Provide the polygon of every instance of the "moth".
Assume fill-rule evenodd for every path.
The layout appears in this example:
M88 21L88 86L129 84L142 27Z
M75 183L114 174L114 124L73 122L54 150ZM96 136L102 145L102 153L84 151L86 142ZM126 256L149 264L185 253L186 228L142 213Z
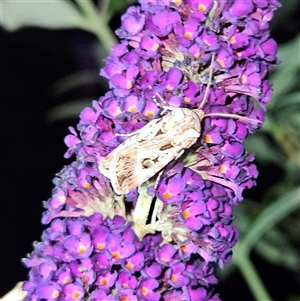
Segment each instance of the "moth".
M140 130L128 137L126 141L121 144L104 158L101 162L99 169L102 174L111 180L114 191L118 194L125 194L134 188L145 182L157 173L171 161L180 157L186 149L196 143L201 133L201 121L204 115L203 111L199 109L192 110L184 108L176 108L168 114L158 119L152 120Z
M168 163L179 158L183 153L187 149L196 143L201 134L201 123L203 119L208 116L218 116L252 120L248 118L233 114L215 113L205 114L202 109L209 93L209 84L208 84L201 104L198 109L193 109L164 106L164 110L169 110L170 112L160 118L152 120L139 130L126 135L128 138L102 160L99 166L100 172L110 180L115 193L121 195L126 194L131 190L141 185L163 169ZM213 58L212 60L208 82L211 83L212 75Z

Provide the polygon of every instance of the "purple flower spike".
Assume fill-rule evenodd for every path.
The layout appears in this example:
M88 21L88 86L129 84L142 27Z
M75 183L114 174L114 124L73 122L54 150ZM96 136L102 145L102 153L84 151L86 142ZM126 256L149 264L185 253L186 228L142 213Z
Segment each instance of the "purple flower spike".
M213 0L187 0L187 3L192 9L197 10L200 12L205 13L209 12L212 7L213 3Z
M142 112L143 115L148 118L151 119L155 118L158 114L159 113L159 109L155 103L151 100L152 101L146 101L145 107L143 111Z
M243 154L244 150L242 144L238 143L233 143L235 142L229 143L231 142L225 142L224 146L221 147L221 149L224 154L230 156L228 157L238 158Z
M205 142L209 144L221 144L223 141L223 139L220 132L217 130L215 131L211 131L211 132L206 134L205 137Z
M66 231L66 229L65 222L59 219L56 219L52 221L49 229L47 229L45 233L46 233L45 238L47 237L48 239L53 240L63 240L63 236Z
M220 167L221 174L222 172L226 177L235 180L238 175L240 171L240 169L232 162L234 161L227 159L229 160L224 160L224 161Z
M123 104L123 109L124 111L132 113L139 112L144 108L144 102L135 95L130 95L126 97L125 98Z
M268 39L267 41L263 42L260 46L263 52L264 56L264 58L268 61L274 61L276 59L277 47L277 46L276 42L272 39Z
M141 48L146 51L150 53L156 54L159 47L160 47L161 43L161 41L154 35L151 35L147 36L143 36L140 43Z
M54 262L50 259L47 260L47 261L39 265L39 269L38 271L39 275L43 280L47 280L51 278L54 272L57 268L57 267Z
M269 32L269 22L279 4L276 0L140 0L140 7L130 7L122 17L122 26L116 32L122 42L113 47L100 74L107 78L111 89L88 108L83 108L77 128L70 127L65 142L68 148L65 157L76 156L76 160L61 170L53 180L55 187L49 200L44 203L46 210L42 219L43 224L51 223L43 233L41 243L34 243L34 251L22 262L30 268L29 279L22 287L28 293L24 301L56 300L61 301L87 300L96 301L220 301L219 297L211 291L217 283L214 273L216 263L221 267L231 260L233 247L238 239L237 229L231 225L233 218L233 206L242 201L244 189L252 187L258 174L253 155L247 154L243 144L248 135L259 129L264 119L266 106L272 95L272 88L268 80L268 70L279 61L276 57L277 47ZM131 191L124 196L115 194L116 185L127 186L130 180L137 185L130 186ZM163 153L173 154L168 164L163 163ZM141 171L150 177L139 183ZM194 143L190 148L189 141Z
M215 300L213 299L207 299L207 291L203 288L194 288L190 286L188 288L188 292L190 300L197 300L201 301L208 300ZM221 299L215 299L216 301Z
M63 189L57 188L59 189L54 190L53 196L54 197L50 199L48 203L51 208L55 210L60 208L65 204L66 200L66 195Z
M84 228L81 221L77 220L76 222L76 220L74 221L68 220L67 223L66 223L70 234L75 236L79 236L83 233L84 229Z

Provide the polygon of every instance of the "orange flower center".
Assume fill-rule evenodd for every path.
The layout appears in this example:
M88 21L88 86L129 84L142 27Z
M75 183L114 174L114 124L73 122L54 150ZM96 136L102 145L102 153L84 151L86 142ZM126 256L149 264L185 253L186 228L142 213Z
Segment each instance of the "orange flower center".
M171 192L167 190L167 192L166 190L163 194L163 197L166 199L170 199L172 197L172 193Z

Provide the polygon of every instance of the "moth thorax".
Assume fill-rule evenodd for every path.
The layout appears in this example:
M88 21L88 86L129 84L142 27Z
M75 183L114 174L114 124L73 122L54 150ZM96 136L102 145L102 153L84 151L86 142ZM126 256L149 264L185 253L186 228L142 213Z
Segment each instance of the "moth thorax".
M199 109L194 109L193 112L196 113L200 120L202 120L203 119L205 114L204 114L203 110Z

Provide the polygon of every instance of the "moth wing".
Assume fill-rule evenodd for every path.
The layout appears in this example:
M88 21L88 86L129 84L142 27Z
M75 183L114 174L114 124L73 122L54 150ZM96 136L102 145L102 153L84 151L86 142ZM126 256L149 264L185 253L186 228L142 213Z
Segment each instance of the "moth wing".
M126 152L121 153L115 165L115 179L112 183L115 192L119 194L125 194L132 190L151 178L163 168L171 161L176 158L184 149L183 147L175 147L171 145L169 139L166 140L166 135L159 135L152 139L144 141L138 144L133 144L125 150Z
M122 152L126 151L126 149L135 144L138 144L143 141L155 137L158 132L160 128L160 127L156 125L160 122L160 119L154 119L149 122L142 128L133 133L131 133L129 137L122 143L108 154L105 158L102 159L100 164L99 167L100 172L107 177L110 178L109 173L110 173L110 169L114 169L115 167L115 162L118 158L118 157Z
M99 170L105 177L110 178L109 171L110 165L110 161L106 158L108 157L106 157L102 159L101 162L98 167Z
M114 169L115 170L117 160L121 153L125 151L127 147L131 145L135 139L134 137L131 137L121 144L116 148L109 153L106 157L102 159L98 167L99 170L103 175L112 180L111 177L111 173Z
M194 145L200 136L200 132L199 132L193 128L190 128L180 134L182 135L173 136L175 137L171 138L171 144L176 147L181 147L185 149L186 149Z
M160 129L160 127L159 123L163 122L162 121L162 118L157 118L159 119L154 119L150 121L138 131L135 141L137 142L150 139L156 136Z

